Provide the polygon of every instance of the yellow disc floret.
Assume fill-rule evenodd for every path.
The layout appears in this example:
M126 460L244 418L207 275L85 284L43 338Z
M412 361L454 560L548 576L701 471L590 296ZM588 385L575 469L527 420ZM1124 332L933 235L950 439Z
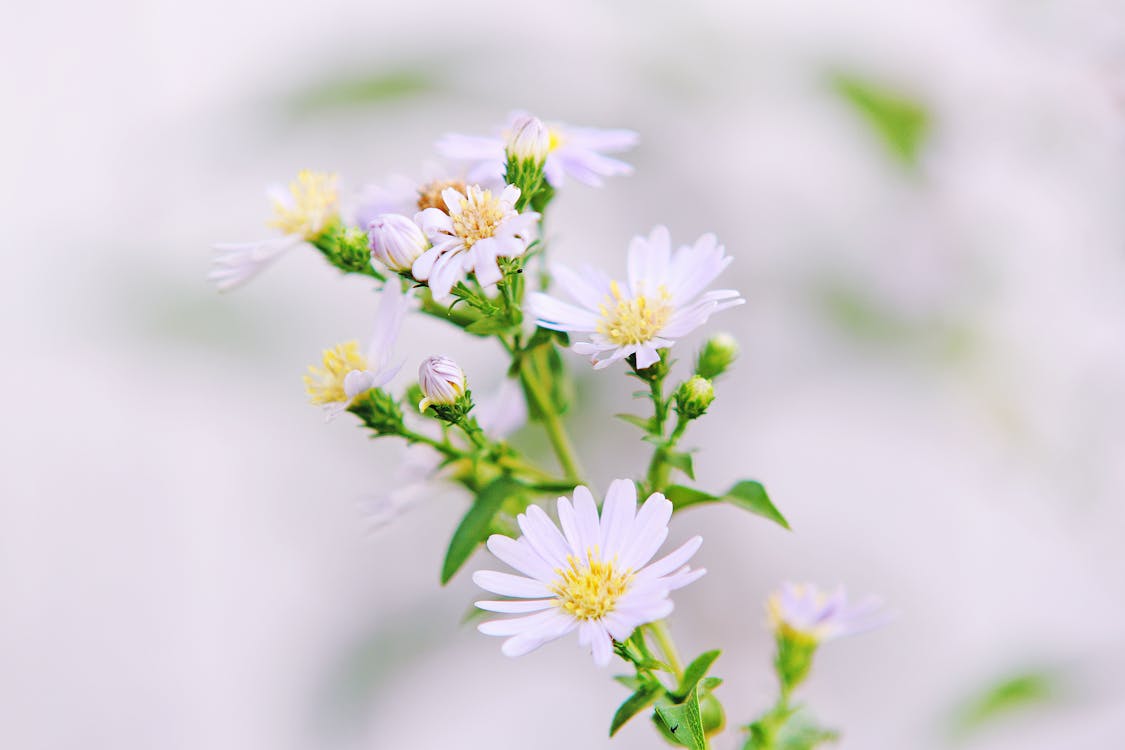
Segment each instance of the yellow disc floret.
M568 567L554 571L559 577L550 590L557 595L557 606L568 614L579 620L598 620L613 611L619 598L625 593L632 576L632 571L618 569L613 561L599 560L595 551L589 551L585 562L573 556L567 557Z
M309 241L316 239L332 219L336 217L338 198L336 175L302 170L289 186L290 195L286 200L274 199L275 216L268 224L287 234L298 235Z
M353 370L368 370L368 363L360 352L357 341L351 341L323 351L323 366L318 368L314 365L309 365L309 374L303 377L306 389L312 403L318 405L349 401L344 389L344 380L346 375Z
M652 296L639 295L631 298L625 298L618 283L614 281L610 283L611 295L600 307L602 319L598 325L598 331L619 346L636 345L650 340L657 336L667 323L672 311L669 292L661 286L658 295Z
M508 213L498 197L494 196L490 190L483 190L476 185L468 187L467 196L460 199L460 211L451 215L454 233L463 239L466 247L470 248L479 240L492 237Z

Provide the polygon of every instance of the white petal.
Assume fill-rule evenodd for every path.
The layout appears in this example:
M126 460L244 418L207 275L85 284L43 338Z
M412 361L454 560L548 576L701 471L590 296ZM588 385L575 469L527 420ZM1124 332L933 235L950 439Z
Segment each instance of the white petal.
M630 534L629 542L621 553L622 564L629 569L637 570L651 559L668 535L668 524L673 511L673 504L660 493L654 493L642 505L636 516Z
M585 559L587 552L600 545L601 537L599 516L596 503L589 489L584 486L577 486L575 490L573 496L579 555L581 559Z
M628 539L636 512L636 488L631 479L616 479L610 485L602 508L601 519L601 550L604 559L611 559L619 554Z
M600 667L604 667L608 665L611 659L613 652L613 647L611 638L604 626L597 622L593 622L591 632L591 648L595 664Z
M476 585L497 595L522 598L547 598L553 595L542 582L511 574L485 570L474 572L472 579Z
M522 574L540 580L550 580L553 576L553 569L532 547L523 536L519 541L503 535L493 534L487 541L486 546L497 558Z
M638 578L643 577L647 579L659 578L672 572L684 565L698 550L702 543L702 537L696 536L689 540L671 553L647 566L638 573Z
M353 399L358 395L365 392L373 387L375 374L369 370L352 370L345 375L343 385L345 394L349 399Z
M670 260L670 237L667 228L663 226L657 226L650 233L648 238L635 237L631 242L628 251L628 281L633 296L657 294L659 286L666 284Z
M535 505L531 505L525 512L517 517L517 522L531 548L553 568L566 567L566 558L570 551L565 539L543 509Z
M586 332L596 331L600 320L599 316L589 311L559 300L549 295L538 292L532 292L528 298L528 312L535 317L540 326L556 330Z
M522 614L541 611L555 605L556 599L536 599L532 600L486 600L474 602L477 608L487 611L509 614Z
M660 360L660 356L657 350L649 344L641 344L637 346L636 355L637 369L645 369L651 366Z
M579 274L564 266L556 265L550 270L558 286L569 296L589 310L598 311L600 306L611 295L608 280L603 276L591 274Z
M403 292L400 281L392 277L386 281L380 294L373 334L369 343L367 356L369 367L373 370L380 370L389 360L401 328L402 322L409 305L409 295Z
M577 626L577 621L570 617L558 611L547 613L553 615L535 628L515 636L504 643L501 649L504 654L510 657L518 657L531 652L545 643L563 636Z
M542 611L522 617L500 619L484 622L478 625L477 630L485 635L498 636L511 636L521 633L533 631L556 617L559 612L555 611Z

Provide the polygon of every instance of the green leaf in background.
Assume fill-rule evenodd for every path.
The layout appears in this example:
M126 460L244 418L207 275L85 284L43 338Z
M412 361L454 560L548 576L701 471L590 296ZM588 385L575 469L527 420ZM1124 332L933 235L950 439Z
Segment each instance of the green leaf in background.
M679 688L679 693L682 697L692 691L700 681L704 679L713 664L721 654L721 650L711 650L702 654L694 660L685 668Z
M642 686L621 704L613 717L609 733L611 737L630 719L653 703L661 693L663 689L659 684L651 683Z
M915 167L921 146L930 129L931 117L925 106L906 94L889 89L858 77L840 74L833 78L833 87L866 121L881 139L892 155L908 166Z
M667 454L666 460L668 464L682 472L690 478L695 480L692 457L691 454L686 452L675 452Z
M698 504L716 502L725 502L772 521L786 529L791 530L789 523L771 501L763 485L756 481L744 480L735 484L724 495L718 496L693 488L682 485L671 485L664 490L665 495L673 504L674 512Z
M490 483L483 488L461 520L451 539L443 564L440 581L443 585L449 581L490 533L493 519L508 498L524 490L523 485L509 477L501 476Z
M697 691L693 689L682 704L662 706L658 705L655 710L657 715L667 729L683 746L696 750L705 750L707 743L701 716Z
M955 715L953 729L955 736L963 739L977 730L997 720L1057 701L1063 694L1060 684L1060 675L1053 670L1036 669L1001 678L971 697Z
M635 426L646 432L652 431L652 419L631 414L625 413L614 414L615 417Z
M393 102L438 88L437 83L430 69L416 68L401 68L393 70L384 70L339 76L322 80L293 95L290 100L290 109L299 114L306 114L328 110L383 104Z

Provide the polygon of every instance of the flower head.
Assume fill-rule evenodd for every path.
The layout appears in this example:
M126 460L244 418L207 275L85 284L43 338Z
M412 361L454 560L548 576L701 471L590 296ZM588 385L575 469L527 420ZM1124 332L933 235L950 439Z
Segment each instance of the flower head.
M572 126L562 123L550 122L545 125L547 132L547 151L544 170L547 181L554 187L561 187L568 177L591 186L600 186L604 177L630 174L633 168L625 162L609 157L604 154L629 150L637 144L638 135L635 131L622 129L602 129ZM517 127L530 119L527 113L515 112L510 115L508 124L501 137L478 137L447 133L436 145L437 150L445 157L470 163L469 178L473 180L496 179L503 175L506 145L518 138Z
M420 364L418 374L420 388L424 397L419 405L419 410L424 411L431 405L449 406L453 405L466 394L467 380L463 371L455 361L445 356L432 356L427 358Z
M415 220L432 243L432 247L415 261L412 270L415 279L427 282L435 301L447 299L453 286L471 272L482 286L495 285L502 277L496 258L522 256L534 236L539 214L532 212L517 213L514 206L519 197L519 189L509 185L498 195L477 185L471 185L462 192L450 186L441 193L446 209L428 208L416 214Z
M369 235L372 257L393 271L400 272L410 271L413 264L430 246L428 239L419 227L408 217L397 214L383 214L369 224Z
M815 644L879 627L887 622L889 616L881 607L881 602L873 596L854 604L849 604L846 592L842 586L831 592L825 592L810 584L784 583L779 590L770 595L766 606L767 616L771 629L780 637Z
M536 117L528 115L521 115L514 122L509 136L505 145L505 154L510 159L542 164L550 151L552 141L551 134L547 127Z
M324 407L328 418L334 417L348 408L356 397L369 390L383 386L399 371L402 363L390 364L390 356L401 326L402 319L408 305L408 296L403 293L397 280L391 280L386 283L381 294L374 331L366 354L361 353L357 342L351 341L324 351L321 368L310 365L309 372L304 378L306 389L312 403Z
M508 656L519 656L577 629L579 644L590 649L597 664L604 667L611 658L613 640L624 641L638 626L667 617L674 608L669 593L694 581L705 573L704 569L691 570L686 564L703 542L697 536L663 558L649 563L666 538L673 505L661 493L652 494L637 511L636 487L631 480L619 479L611 484L600 516L591 492L584 486L575 487L573 502L564 496L558 499L558 515L562 532L539 506L532 506L516 520L523 534L518 540L495 534L486 542L491 553L522 575L491 571L476 571L473 582L492 593L513 599L477 602L475 606L488 611L524 616L490 621L478 626L483 634L508 637L501 649Z
M337 175L302 170L288 187L288 191L278 188L271 190L275 214L269 225L280 230L287 235L298 236L307 241L315 240L323 231L330 221L338 215Z
M601 369L618 360L635 354L638 369L647 368L659 361L658 350L672 346L675 340L701 325L714 313L745 302L734 290L703 291L732 261L712 234L703 235L695 243L672 252L667 228L658 225L647 238L635 237L628 250L628 281L623 283L610 280L601 273L588 269L582 274L557 266L552 271L557 282L578 305L570 304L543 293L531 293L528 307L541 327L563 331L589 334L589 341L574 343L574 352L591 356L596 369Z

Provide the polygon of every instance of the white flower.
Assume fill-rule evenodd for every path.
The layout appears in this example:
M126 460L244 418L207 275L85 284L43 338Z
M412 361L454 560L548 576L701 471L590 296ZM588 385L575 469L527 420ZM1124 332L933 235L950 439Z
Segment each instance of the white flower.
M213 265L208 277L220 291L226 291L246 282L288 251L306 242L315 241L331 222L338 217L337 176L302 170L287 189L274 185L266 192L274 207L274 217L268 225L283 232L284 236L255 242L216 244Z
M368 229L372 256L392 271L401 272L410 271L415 261L430 247L430 243L424 233L410 218L397 214L383 214L370 222Z
M603 177L631 174L633 168L625 162L606 156L606 152L618 152L632 149L638 143L638 134L631 130L576 127L560 123L548 122L548 151L544 171L547 181L554 187L561 187L568 176L590 186L601 186ZM467 177L473 181L501 178L504 172L505 144L519 119L528 116L525 112L515 112L510 115L508 125L502 137L476 137L449 133L436 143L436 148L444 157L472 163Z
M542 164L550 151L551 139L550 133L546 126L536 117L528 115L521 115L514 123L505 147L506 156L520 161L528 161L538 164Z
M529 294L529 310L541 327L575 333L588 333L590 341L573 343L574 352L591 356L596 369L601 369L616 361L635 354L638 369L647 368L659 360L658 350L672 346L677 339L703 324L716 312L746 302L733 290L703 291L732 261L713 234L702 235L692 246L683 246L672 253L667 228L658 225L647 238L635 237L628 250L628 283L619 283L590 268L582 274L557 266L551 270L560 287L577 302L577 306L538 292Z
M441 194L447 210L428 208L416 214L415 219L434 246L414 262L412 273L417 280L428 282L433 298L439 301L449 298L451 288L471 271L482 286L495 285L502 277L496 258L522 256L534 236L539 214L534 212L519 213L513 208L520 195L519 188L509 185L498 196L474 184L464 193L454 188L446 188Z
M425 411L431 404L452 405L465 394L467 387L467 380L462 370L453 359L443 356L431 356L422 361L418 370L419 386L424 397L419 405L419 411Z
M884 624L890 619L888 614L881 609L881 600L871 596L856 604L848 604L846 590L841 586L829 594L810 584L784 583L779 590L770 595L766 607L770 627L778 634L818 643L876 628Z
M304 381L312 403L323 406L329 420L348 408L356 397L374 388L382 387L401 369L402 363L390 364L390 357L410 298L402 291L396 278L385 283L380 298L374 330L366 355L361 354L357 342L351 341L324 351L322 368L311 365Z
M477 628L484 634L508 637L501 651L511 657L519 656L577 629L579 644L590 649L599 667L609 663L614 640L624 641L638 626L667 617L674 609L669 594L704 575L703 569L691 570L686 564L703 541L697 536L663 558L649 563L666 538L673 505L661 493L652 494L637 512L636 488L631 480L619 479L611 484L600 517L592 495L585 486L575 487L573 506L567 497L558 498L558 513L562 534L541 507L532 506L516 519L523 534L518 540L495 534L486 542L491 553L523 575L481 570L473 574L475 584L493 593L513 599L475 602L483 610L524 616L485 622Z

